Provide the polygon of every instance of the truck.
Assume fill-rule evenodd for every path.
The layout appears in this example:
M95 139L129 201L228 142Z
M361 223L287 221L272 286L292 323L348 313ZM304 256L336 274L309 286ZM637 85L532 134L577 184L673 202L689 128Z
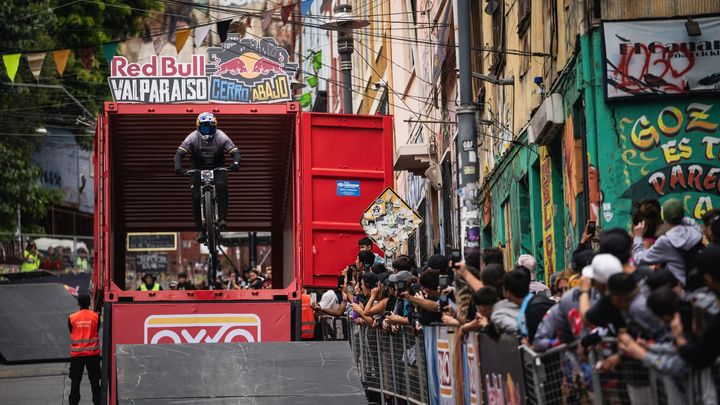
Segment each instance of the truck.
M285 341L300 340L302 289L335 288L340 271L357 255L357 240L365 235L359 224L362 213L381 192L393 183L393 134L391 117L302 112L296 102L268 104L144 104L106 102L97 122L94 156L95 218L94 261L91 290L95 307L102 313L103 392L111 404L118 403L116 346L123 344L152 344ZM145 234L171 234L194 229L188 178L174 176L172 159L177 147L194 128L196 115L206 111L216 114L219 127L230 136L243 155L240 172L229 174L229 194L228 229L237 232L269 232L271 236L272 288L259 290L179 290L139 291L127 275L132 255L128 235Z

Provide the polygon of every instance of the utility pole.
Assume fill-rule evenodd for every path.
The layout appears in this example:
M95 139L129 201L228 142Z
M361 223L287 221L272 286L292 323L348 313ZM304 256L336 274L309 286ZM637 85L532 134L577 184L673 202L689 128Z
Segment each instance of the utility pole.
M321 25L320 28L327 30L333 30L338 32L337 45L341 60L340 68L342 75L343 100L342 104L344 114L353 114L352 99L352 55L354 51L353 40L353 30L366 27L371 23L363 19L355 18L352 12L352 6L348 1L335 5L333 19Z
M456 140L458 183L458 191L460 198L460 223L462 250L467 254L469 249L479 248L479 235L480 219L477 201L479 174L477 152L477 134L475 124L475 107L472 102L473 97L472 90L471 32L470 9L469 0L457 0L458 41L459 85L460 105L457 110L458 133Z

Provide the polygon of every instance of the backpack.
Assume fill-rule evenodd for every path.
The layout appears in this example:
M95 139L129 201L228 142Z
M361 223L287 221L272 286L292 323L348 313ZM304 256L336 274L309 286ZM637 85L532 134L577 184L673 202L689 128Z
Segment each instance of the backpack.
M532 343L533 340L538 327L547 311L556 303L555 301L542 294L535 294L531 299L525 311L525 315L528 334L528 340Z
M686 291L694 291L705 285L703 277L698 268L697 263L697 259L704 249L702 241L691 248L687 250L678 249L683 259L685 271L685 287Z

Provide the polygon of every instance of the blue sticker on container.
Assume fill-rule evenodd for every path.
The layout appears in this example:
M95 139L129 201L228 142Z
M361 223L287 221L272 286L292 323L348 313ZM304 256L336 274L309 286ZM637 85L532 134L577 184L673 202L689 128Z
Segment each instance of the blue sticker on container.
M336 196L355 197L360 196L360 181L338 180L336 182Z

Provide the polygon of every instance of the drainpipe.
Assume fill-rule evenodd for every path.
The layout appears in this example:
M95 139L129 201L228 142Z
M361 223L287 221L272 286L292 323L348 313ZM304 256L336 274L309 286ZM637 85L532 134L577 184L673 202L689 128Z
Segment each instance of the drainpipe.
M477 203L478 181L477 136L475 125L475 107L472 101L472 76L470 10L469 0L457 0L458 48L459 88L460 104L457 110L458 133L456 139L457 167L461 217L460 226L463 251L467 253L467 242L478 242L477 240L469 241L468 236L471 227L479 231L479 211Z
M594 166L598 171L598 143L595 88L595 80L593 74L593 65L590 23L587 17L586 0L578 0L578 11L582 20L580 26L580 49L582 64L582 88L584 99L584 105L587 153L588 157L587 162L589 171L589 166ZM590 189L584 192L589 193Z

